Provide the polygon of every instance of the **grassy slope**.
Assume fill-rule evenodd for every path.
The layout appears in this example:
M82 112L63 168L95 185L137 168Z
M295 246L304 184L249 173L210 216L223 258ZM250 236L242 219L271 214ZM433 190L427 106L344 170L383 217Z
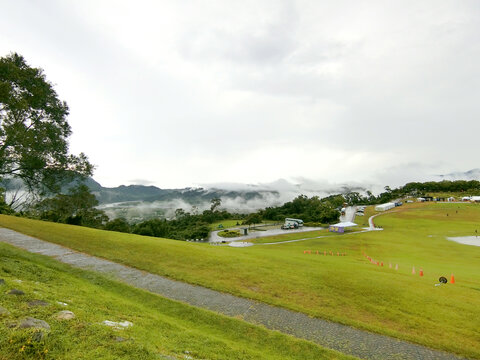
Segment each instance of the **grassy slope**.
M0 225L16 229L31 235L166 276L282 306L332 320L472 357L480 357L480 274L479 270L480 248L458 244L445 240L444 235L470 235L478 225L480 217L480 206L467 204L413 204L400 208L399 212L381 215L375 219L376 225L384 227L385 231L345 235L272 246L255 246L247 248L214 247L207 245L128 235L3 216L0 217ZM399 265L400 271L370 265L362 255L364 251L370 256L381 261ZM307 255L302 254L305 249L347 252L347 257ZM451 272L455 273L458 284L434 287L440 275L449 276ZM411 275L412 265L423 268L426 275L422 278ZM367 221L367 214L360 220Z
M319 346L242 322L175 302L107 279L96 274L72 268L45 257L27 253L0 242L0 277L7 282L0 286L0 304L10 310L11 314L0 318L0 359L145 359L168 358L185 358L187 351L191 359L302 359L309 358L342 359L350 358L329 350L323 350ZM10 328L6 326L27 316L45 320L51 325L51 332L42 342L32 342L33 331ZM124 330L114 330L100 323L106 319L114 321L130 320L134 326ZM54 314L65 308L76 313L76 319L69 321L56 321ZM43 307L28 307L27 302L35 299L47 301L50 305ZM7 290L12 288L21 289L26 293L22 296L6 295ZM115 341L118 336L128 340L123 342ZM57 301L69 303L67 307L60 305Z

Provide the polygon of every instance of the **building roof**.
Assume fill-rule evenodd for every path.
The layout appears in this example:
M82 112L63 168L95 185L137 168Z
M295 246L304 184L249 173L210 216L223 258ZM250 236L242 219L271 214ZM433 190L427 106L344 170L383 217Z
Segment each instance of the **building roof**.
M357 224L352 222L342 222L335 224L334 224L330 226L343 227L348 227L357 226Z

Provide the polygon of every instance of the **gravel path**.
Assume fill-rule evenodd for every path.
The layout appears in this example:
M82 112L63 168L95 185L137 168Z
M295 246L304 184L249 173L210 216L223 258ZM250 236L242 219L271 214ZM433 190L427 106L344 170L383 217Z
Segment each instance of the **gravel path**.
M275 330L314 342L322 346L364 359L460 359L455 355L433 350L417 345L385 336L367 332L343 325L315 318L296 312L197 286L172 280L79 252L51 243L27 236L8 229L0 228L0 241L37 253L53 257L60 261L82 269L86 269L108 274L130 285L156 293L167 298L187 303L191 305L210 310L232 317L239 317L248 322L262 325L269 329Z

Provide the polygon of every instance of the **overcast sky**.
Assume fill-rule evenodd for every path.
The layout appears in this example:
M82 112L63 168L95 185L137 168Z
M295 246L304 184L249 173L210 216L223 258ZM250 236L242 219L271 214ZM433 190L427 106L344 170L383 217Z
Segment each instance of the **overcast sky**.
M268 183L282 178L292 182L401 184L428 175L480 168L480 1L470 1L260 1L138 1L49 1L0 0L2 19L0 35L0 57L14 51L23 55L31 66L43 68L59 95L70 107L69 122L74 130L70 140L72 153L84 152L97 167L94 178L105 186L138 183L168 188L217 183Z

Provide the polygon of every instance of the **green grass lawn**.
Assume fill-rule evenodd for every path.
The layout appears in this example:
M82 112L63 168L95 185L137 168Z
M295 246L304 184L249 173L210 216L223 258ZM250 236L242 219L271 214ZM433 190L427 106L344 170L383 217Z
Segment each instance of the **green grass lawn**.
M229 220L224 220L213 223L209 225L210 229L213 230L217 230L226 229L234 227L248 227L248 225L241 225L244 220L240 219L227 219ZM274 221L266 220L259 225L271 224L275 223ZM223 224L223 228L218 228L219 224Z
M324 236L329 235L336 236L337 234L330 233L326 228L322 230L318 230L302 232L291 232L288 230L284 230L284 233L282 234L256 238L247 240L253 243L257 244L279 242L301 239L306 238L315 238L319 236Z
M0 315L0 359L113 359L307 359L344 359L351 358L332 351L323 349L317 345L217 314L165 299L159 296L113 281L94 273L72 268L47 257L28 253L0 242L0 276L5 282L0 288L0 305L10 311L8 315ZM7 325L18 322L28 316L47 321L52 329L44 339L34 342L35 330L12 328ZM115 330L102 324L103 320L132 322L133 326L123 330ZM68 321L56 320L55 314L66 309L73 311L77 318ZM27 303L33 300L47 301L47 306L30 307ZM25 295L6 295L12 287L24 291ZM125 341L118 341L120 336Z
M0 225L95 255L103 257L158 274L296 310L315 316L389 335L474 358L480 358L480 248L447 241L444 236L459 236L472 234L477 227L480 231L480 206L472 204L409 204L375 217L375 224L385 231L340 235L298 242L268 246L254 246L246 248L214 247L209 245L130 235L5 216L0 216ZM363 253L386 264L398 264L399 270L372 265L364 258ZM305 255L303 250L345 252L348 256ZM435 287L440 275L449 278L451 273L455 273L456 283ZM411 275L412 266L423 269L425 276ZM367 221L368 211L362 221Z
M231 219L227 220L224 220L213 223L209 225L210 229L213 230L218 230L225 229L233 227L241 226L243 220L239 219ZM221 223L223 226L223 228L218 228L218 227ZM236 224L238 223L239 225Z

